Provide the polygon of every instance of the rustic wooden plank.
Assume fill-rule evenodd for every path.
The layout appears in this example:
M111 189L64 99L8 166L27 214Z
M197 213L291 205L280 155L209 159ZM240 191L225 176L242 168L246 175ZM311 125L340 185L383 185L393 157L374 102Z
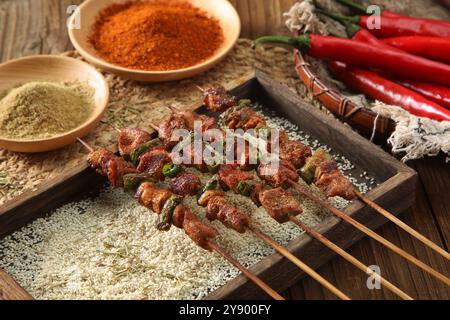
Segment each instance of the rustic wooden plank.
M23 56L46 53L60 53L72 49L67 33L66 22L68 17L67 10L68 6L80 4L82 0L8 0L0 3L0 23L2 31L0 34L0 42L2 50L0 52L0 61L4 61Z
M450 248L450 179L450 165L445 162L445 157L441 155L441 156L434 158L430 158L414 162L414 167L419 170L420 178L423 183L426 195L432 208L433 214L439 227L441 237L444 241L446 249Z
M297 1L295 0L257 0L257 6L254 0L229 0L236 8L242 20L242 37L250 38L253 39L266 34L281 33L288 33L289 31L284 26L284 22L283 13L287 12L292 5Z
M0 269L0 300L32 300L32 297L24 289L19 286L15 280L10 277L7 273Z
M367 238L347 250L353 255L368 265L378 265L385 277L407 293L418 299L448 299L450 292L446 286L437 280L410 264L404 259L372 240ZM356 269L344 265L348 264L341 258L337 258L320 269L332 268L340 289L344 291L352 289L352 297L359 299L399 299L387 290L368 290L365 286L367 277ZM379 234L397 244L423 261L444 274L450 274L450 263L443 258L429 250L391 223L389 223L379 229ZM440 244L438 231L433 221L432 213L427 204L427 199L423 187L419 185L416 204L399 217L411 226L421 231L426 236ZM318 294L323 291L319 285L311 283L311 279L306 279L293 286L291 295L296 298L296 292L302 292L301 288L305 287L305 291L311 294L300 297L308 299L314 298Z

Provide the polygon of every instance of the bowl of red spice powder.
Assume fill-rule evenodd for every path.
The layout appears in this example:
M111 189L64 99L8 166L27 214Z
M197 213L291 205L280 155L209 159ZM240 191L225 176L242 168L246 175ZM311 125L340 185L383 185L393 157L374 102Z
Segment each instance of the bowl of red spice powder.
M145 1L115 0L86 0L69 20L69 36L76 50L89 62L105 71L116 74L124 78L147 82L159 82L177 80L191 77L210 69L224 59L236 43L240 35L241 23L237 12L227 0L149 0Z

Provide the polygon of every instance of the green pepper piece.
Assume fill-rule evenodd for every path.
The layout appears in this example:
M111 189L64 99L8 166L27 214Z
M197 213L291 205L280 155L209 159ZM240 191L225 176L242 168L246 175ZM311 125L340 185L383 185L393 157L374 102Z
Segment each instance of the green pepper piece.
M323 149L320 148L315 152L313 156L309 158L303 168L299 170L299 174L306 183L310 184L314 182L314 181L316 170L320 163L325 162L323 161L331 160L331 156Z
M158 230L162 231L166 231L170 230L172 224L173 214L176 207L177 207L181 200L180 198L174 195L172 195L165 203L161 213L159 216L158 221L156 226Z
M219 170L220 168L220 164L214 163L215 164L207 165L207 167L208 171L212 174L216 174Z
M131 174L127 174L123 176L124 187L125 191L132 191L138 188L141 183L145 181L156 183L155 179L153 179L150 175L146 174L137 174L133 173Z
M131 152L130 157L131 161L133 165L138 166L139 164L140 157L148 151L153 148L161 144L162 143L161 139L157 138L148 141L141 145Z
M219 120L219 124L223 125L227 125L229 121L228 119L229 117L232 113L237 111L241 109L242 107L238 105L239 106L236 106L227 110L220 115Z
M237 190L239 194L247 197L251 195L252 192L255 187L255 183L252 181L243 180L238 183Z
M201 197L206 191L213 190L217 189L219 184L219 180L217 175L214 175L199 191L197 195L197 199L198 201Z
M241 99L238 104L239 108L250 107L252 106L252 101L248 99Z
M172 164L165 164L163 168L163 172L164 176L171 178L173 178L177 176L182 170L182 167L178 165Z

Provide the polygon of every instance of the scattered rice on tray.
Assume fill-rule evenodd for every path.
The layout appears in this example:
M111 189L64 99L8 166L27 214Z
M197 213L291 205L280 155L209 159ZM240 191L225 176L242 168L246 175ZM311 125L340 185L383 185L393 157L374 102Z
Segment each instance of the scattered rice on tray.
M58 209L49 217L39 219L0 241L0 265L37 299L201 299L236 276L239 272L216 254L208 252L198 247L179 229L173 228L168 232L159 232L155 229L156 215L139 205L132 196L121 191L105 188L98 197L68 204ZM213 222L220 235L216 241L248 268L264 258L274 251L250 233L241 235L224 227L218 222ZM303 232L291 223L281 225L267 215L264 210L256 207L248 198L228 193L230 201L251 214L252 218L268 235L285 245ZM301 132L296 126L284 119L271 114L259 107L268 117L270 126L286 129L292 138L298 139L316 149L322 144ZM312 227L323 221L326 215L320 208L306 199L302 199L304 213L300 218ZM194 212L204 219L206 209L196 206L195 196L184 201ZM354 166L342 156L333 155L347 175ZM362 192L366 192L375 182L369 178L355 184ZM337 197L330 200L338 208L346 207L349 202ZM204 183L210 175L200 175Z

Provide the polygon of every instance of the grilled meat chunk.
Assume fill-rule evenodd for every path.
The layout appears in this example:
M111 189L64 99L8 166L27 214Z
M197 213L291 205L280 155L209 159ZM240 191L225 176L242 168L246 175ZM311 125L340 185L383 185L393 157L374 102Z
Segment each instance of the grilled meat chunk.
M153 210L155 213L160 214L167 200L172 196L171 192L165 189L159 188L152 184L148 182L143 182L139 187L137 191L135 196L138 200L140 204L149 209Z
M89 164L92 168L97 170L97 171L102 169L102 162L108 159L110 159L116 157L116 155L110 151L104 148L100 148L88 154L88 162ZM103 174L103 172L99 171L99 173Z
M139 129L133 128L125 128L120 131L118 139L118 146L119 152L122 157L127 158L130 156L131 152L144 143L150 140L152 136L147 132Z
M182 227L187 235L198 245L204 249L209 250L208 241L216 237L218 233L214 228L205 224L195 215L187 208L183 205L179 205L175 210L174 215L174 225L178 226L181 219L182 219Z
M280 146L279 151L280 155L280 159L291 162L296 168L302 168L305 163L307 158L309 158L312 154L311 149L307 146L300 142L291 140L280 140Z
M244 233L247 227L250 223L250 217L246 214L242 212L232 205L222 196L213 196L209 201L207 207L207 211L206 216L209 221L220 220L223 224L229 228L231 228L240 233Z
M250 195L250 198L257 207L261 206L261 203L259 199L260 194L264 189L264 188L263 184L259 183L256 183Z
M178 141L171 141L174 131L178 129L182 130L183 129L189 131L190 129L186 121L183 117L175 115L171 117L171 118L160 125L158 131L159 138L163 140L165 145L166 145L167 149L173 148L176 144L177 146Z
M122 158L117 156L113 153L106 149L98 149L90 154L88 157L88 163L101 174L107 177L112 187L123 187L123 176L126 174L135 173L137 172L133 165L127 162Z
M219 179L222 186L233 191L234 193L238 193L237 187L240 181L253 180L254 178L253 174L249 172L245 172L240 170L235 169L234 166L229 165L225 165L220 168L218 175Z
M184 118L187 125L190 130L194 130L195 128L195 122L197 121L201 121L202 125L202 132L204 132L210 129L218 129L220 128L215 118L204 115L200 115L195 113L195 112L190 111L187 111L183 112L177 113Z
M284 223L289 221L289 216L296 216L302 213L303 211L299 203L293 196L293 195L281 188L275 188L277 189L272 189L261 191L259 195L259 199L261 204L272 217L273 218L280 223Z
M220 190L207 190L200 196L198 200L198 204L203 207L206 207L211 199L214 197L218 197L216 196L222 197L224 196L224 192Z
M260 178L265 181L270 185L275 188L282 187L287 187L290 185L289 180L296 182L298 183L299 177L294 166L289 162L281 160L280 162L274 163L260 164L257 170L257 173Z
M197 194L198 190L203 186L200 180L196 175L185 172L182 172L170 181L170 189L174 194L180 195L184 197L190 195L192 196Z
M258 114L253 108L249 107L245 107L243 108L239 108L229 113L225 120L228 128L233 129L241 129L246 130L253 129L260 125L265 125L266 123L264 117Z
M326 193L327 197L339 196L347 200L353 200L356 196L354 189L350 181L345 177L343 175L339 169L337 163L333 161L327 161L320 163L316 170L315 183L318 187Z
M226 91L224 87L218 84L214 84L203 91L204 98L203 103L210 111L215 112L222 112L237 105L237 99L231 95Z
M171 158L169 153L164 150L160 149L153 149L143 155L140 159L139 165L138 165L137 169L139 173L147 173L155 179L162 181L164 178L163 172L163 168L165 164L171 163Z

